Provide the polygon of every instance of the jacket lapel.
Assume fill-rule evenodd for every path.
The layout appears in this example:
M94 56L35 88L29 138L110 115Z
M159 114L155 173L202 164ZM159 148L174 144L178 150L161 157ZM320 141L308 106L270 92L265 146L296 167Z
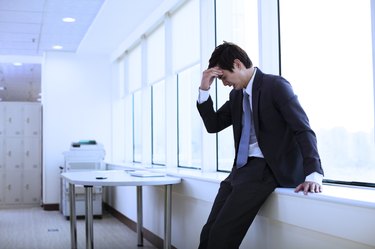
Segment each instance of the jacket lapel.
M261 84L263 76L263 74L259 68L257 68L257 69L253 84L252 93L253 97L252 98L252 104L253 120L254 124L255 132L258 138L259 130L259 101L261 93Z

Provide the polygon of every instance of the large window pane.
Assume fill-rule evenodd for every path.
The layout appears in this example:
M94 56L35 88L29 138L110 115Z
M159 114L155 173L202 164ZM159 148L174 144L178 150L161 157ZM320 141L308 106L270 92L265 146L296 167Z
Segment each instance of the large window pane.
M152 85L152 164L158 164L165 165L166 161L166 150L165 152L166 146L166 117L165 112L166 108L165 103L165 81L162 81Z
M218 45L225 41L236 43L238 45L246 51L255 66L257 65L259 60L258 51L258 13L257 0L238 0L234 1L220 0L216 0L216 35ZM230 170L233 164L235 153L233 138L232 126L218 133L218 170L226 171ZM229 97L229 93L232 88L223 86L221 81L217 81L217 104L219 108Z
M200 85L200 65L196 65L178 74L178 157L180 166L196 168L201 168L202 143L202 122L196 107L196 103L199 85Z
M371 22L370 1L344 0L280 0L281 65L282 75L290 81L294 88L311 121L312 128L316 131L318 138L318 146L327 179L350 181L375 182L374 109L374 92L373 88Z
M137 91L133 93L133 161L136 162L141 162L142 158L142 121L141 123L142 115L142 104L141 91Z

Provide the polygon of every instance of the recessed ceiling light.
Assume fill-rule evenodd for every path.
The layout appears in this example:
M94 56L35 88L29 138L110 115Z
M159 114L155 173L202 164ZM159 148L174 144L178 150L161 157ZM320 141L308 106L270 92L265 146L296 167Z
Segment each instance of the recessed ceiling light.
M13 65L16 66L22 66L22 63L20 62L14 62Z
M60 45L55 45L51 47L56 50L61 50L63 47Z
M76 19L71 17L66 17L62 19L63 22L72 23L76 21Z

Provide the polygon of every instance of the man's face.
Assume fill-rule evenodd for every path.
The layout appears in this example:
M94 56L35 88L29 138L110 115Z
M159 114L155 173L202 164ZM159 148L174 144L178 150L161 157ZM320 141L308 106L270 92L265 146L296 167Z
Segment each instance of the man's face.
M234 66L234 68L232 72L231 71L219 68L222 72L222 75L218 77L223 83L224 86L227 86L232 87L237 90L242 89L246 87L246 81L245 83L242 81L243 77L242 78L241 70L236 66Z

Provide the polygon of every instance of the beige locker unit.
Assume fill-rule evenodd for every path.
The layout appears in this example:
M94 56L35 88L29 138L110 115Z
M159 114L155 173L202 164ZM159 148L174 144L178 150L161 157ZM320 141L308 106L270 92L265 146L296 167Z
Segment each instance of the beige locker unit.
M23 119L24 128L23 126L24 132L24 136L33 137L37 137L41 138L41 108L37 108L34 106L33 106L28 105L24 106L24 114L23 116L24 120Z
M4 136L5 132L5 107L4 105L0 105L0 136Z
M0 207L4 206L5 204L5 175L4 170L0 169Z
M23 102L0 102L0 207L37 206L41 204L41 176L42 178L41 163L42 146L41 139L41 107L40 103Z
M23 192L23 203L26 204L33 204L37 205L41 203L41 187L40 174L39 170L35 170L33 169L29 170L27 169L23 171L25 176L28 176L23 178L23 186L22 184Z
M23 134L23 111L24 109L22 104L15 103L13 104L9 102L5 107L5 135L8 136L22 136Z
M5 142L3 136L0 135L0 171L3 172L1 171L5 170L5 157L6 159L5 150Z
M23 166L24 158L23 160L24 140L22 137L8 137L6 138L5 139L5 150L6 154L5 157L5 161L6 169L9 170L16 170L16 169L20 170Z
M23 173L21 169L17 169L19 170L7 170L5 174L6 179L5 180L5 186L6 190L5 195L5 204L21 204L22 202L22 185Z
M97 145L82 145L78 147L71 147L69 151L64 152L64 167L62 168L62 172L73 171L105 170L105 164L104 162L105 152L102 145L95 144ZM69 197L69 184L63 179L61 182L61 188L60 209L64 216L68 218L70 216ZM84 186L76 186L75 190L76 194L76 216L85 216L85 203ZM102 216L102 187L93 187L93 214L97 216Z
M41 152L41 138L37 137L31 137L29 138L24 140L23 145L24 148L23 153L23 166L24 170L33 170L36 172L41 172L41 162L40 158Z

